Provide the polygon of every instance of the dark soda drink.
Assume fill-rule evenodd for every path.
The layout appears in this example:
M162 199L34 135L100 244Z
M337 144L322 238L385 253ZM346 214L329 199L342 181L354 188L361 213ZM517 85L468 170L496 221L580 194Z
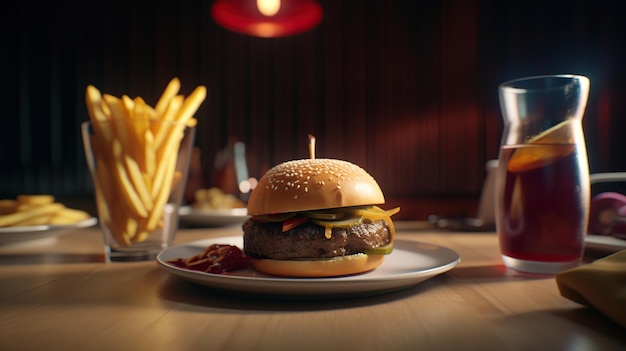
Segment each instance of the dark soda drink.
M589 173L582 122L589 92L589 78L577 75L546 75L515 79L499 85L499 95L504 123L496 184L496 222L503 262L506 267L529 273L554 274L581 264L588 219L589 195Z
M580 169L586 164L586 159L580 161L579 157L586 157L585 150L579 150L575 144L531 144L521 145L504 145L501 150L496 201L497 230L503 259L509 259L534 262L551 262L556 263L579 262L584 248L584 237L587 225L589 188L586 169Z

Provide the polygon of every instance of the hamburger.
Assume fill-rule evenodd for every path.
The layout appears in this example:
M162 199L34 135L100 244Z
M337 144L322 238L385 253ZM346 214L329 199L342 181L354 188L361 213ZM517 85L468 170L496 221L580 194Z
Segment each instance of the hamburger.
M249 198L247 209L251 217L242 224L244 253L253 259L252 264L257 271L273 275L295 277L327 277L357 274L375 269L393 249L395 230L391 217L400 209L384 210L377 205L386 203L383 194L375 179L357 165L343 160L310 158L285 162L272 168L262 176Z

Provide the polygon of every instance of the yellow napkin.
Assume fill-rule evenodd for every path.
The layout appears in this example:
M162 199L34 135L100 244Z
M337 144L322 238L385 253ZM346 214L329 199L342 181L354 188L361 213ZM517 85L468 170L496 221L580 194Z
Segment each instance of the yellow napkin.
M580 266L560 273L556 275L556 281L559 289L562 296L578 303L594 307L626 329L626 249L618 252L597 260L590 264Z

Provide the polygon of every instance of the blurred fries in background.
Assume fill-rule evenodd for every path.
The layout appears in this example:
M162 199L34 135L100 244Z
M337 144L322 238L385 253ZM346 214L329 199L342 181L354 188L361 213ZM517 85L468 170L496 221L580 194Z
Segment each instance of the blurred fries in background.
M207 189L198 189L195 193L195 200L191 207L198 209L208 209L213 210L222 209L245 208L247 204L232 194L228 193L217 187L212 187Z
M71 225L92 217L86 211L68 208L63 204L55 201L54 195L20 195L15 199L4 199L0 200L0 227L30 226L43 225Z

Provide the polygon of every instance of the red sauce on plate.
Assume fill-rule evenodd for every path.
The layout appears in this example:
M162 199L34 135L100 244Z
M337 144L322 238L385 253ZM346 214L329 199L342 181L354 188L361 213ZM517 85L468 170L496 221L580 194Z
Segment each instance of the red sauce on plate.
M171 264L186 269L199 271L216 274L222 274L241 269L249 268L251 265L251 259L242 252L237 246L222 244L212 244L199 254L188 258L180 258L167 261Z

